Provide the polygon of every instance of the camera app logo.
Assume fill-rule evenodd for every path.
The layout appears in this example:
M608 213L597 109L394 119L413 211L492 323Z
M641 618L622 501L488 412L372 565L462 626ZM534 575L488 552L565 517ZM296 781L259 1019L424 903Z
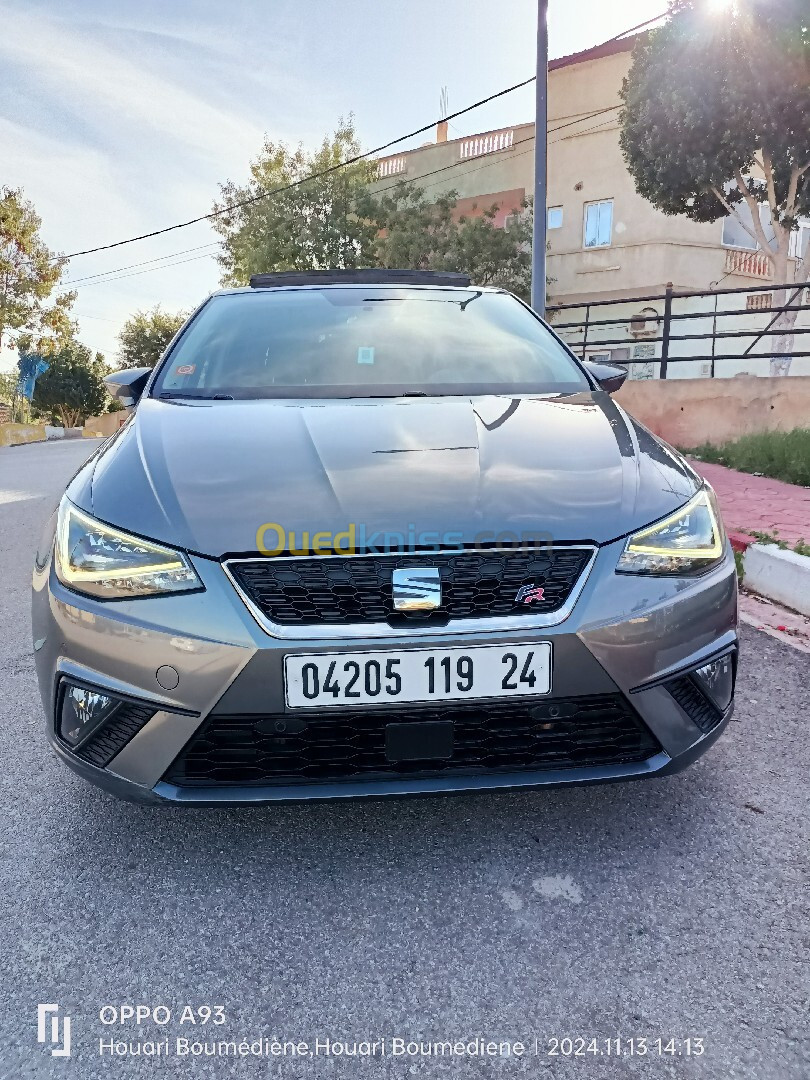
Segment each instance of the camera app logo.
M70 1057L71 1051L71 1021L70 1016L61 1016L58 1004L39 1004L37 1011L37 1034L38 1042L48 1046L52 1057Z

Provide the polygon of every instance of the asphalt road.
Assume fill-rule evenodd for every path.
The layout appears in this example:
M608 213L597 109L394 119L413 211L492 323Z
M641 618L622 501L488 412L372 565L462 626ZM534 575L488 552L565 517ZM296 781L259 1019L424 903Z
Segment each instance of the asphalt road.
M204 811L132 807L88 786L57 762L44 742L29 635L29 573L35 539L53 501L91 446L74 442L0 450L0 719L3 742L1 860L0 1077L303 1077L664 1077L805 1080L810 1074L808 1042L808 764L810 712L808 656L746 627L736 721L707 755L680 776L642 783L470 798ZM142 1039L236 1040L389 1040L519 1040L528 1046L524 1057L292 1057L98 1057L98 1039L129 1041ZM72 1058L57 1058L36 1041L37 1003L57 1004L72 1017ZM100 1024L102 1006L166 1005L174 1012L167 1027ZM184 1005L224 1005L226 1022L218 1027L178 1023ZM597 1039L598 1054L547 1056L549 1038ZM622 1050L649 1048L646 1056L606 1056L607 1040L619 1037ZM689 1038L704 1041L702 1057L684 1055Z

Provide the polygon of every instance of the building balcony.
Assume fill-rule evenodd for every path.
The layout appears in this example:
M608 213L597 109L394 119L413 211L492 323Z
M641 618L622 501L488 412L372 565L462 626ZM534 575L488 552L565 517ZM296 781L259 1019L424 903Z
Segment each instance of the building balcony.
M734 274L739 276L770 280L773 274L771 260L761 252L748 251L735 249L726 251L724 271L727 274Z
M407 160L405 156L400 155L377 160L377 177L381 179L386 177L404 174L407 166Z
M460 140L459 145L459 159L472 158L499 151L511 149L514 143L514 129L504 129Z

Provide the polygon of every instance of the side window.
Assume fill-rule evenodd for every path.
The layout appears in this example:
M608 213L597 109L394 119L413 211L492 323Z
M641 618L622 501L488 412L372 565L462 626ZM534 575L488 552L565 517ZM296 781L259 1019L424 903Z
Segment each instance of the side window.
M612 237L613 199L585 204L584 229L584 247L588 248L606 246L610 245Z

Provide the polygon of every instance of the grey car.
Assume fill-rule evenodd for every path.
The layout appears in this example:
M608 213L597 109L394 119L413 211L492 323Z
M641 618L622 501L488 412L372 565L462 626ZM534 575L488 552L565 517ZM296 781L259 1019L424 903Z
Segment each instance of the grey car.
M132 413L74 476L38 543L33 583L33 638L48 737L58 756L85 778L127 799L202 804L493 790L650 777L679 771L715 741L731 716L738 649L735 565L712 490L681 457L611 399L626 372L580 361L529 307L502 289L475 287L462 275L396 271L336 271L259 275L247 287L214 293L185 323L154 370L117 371L107 382Z

